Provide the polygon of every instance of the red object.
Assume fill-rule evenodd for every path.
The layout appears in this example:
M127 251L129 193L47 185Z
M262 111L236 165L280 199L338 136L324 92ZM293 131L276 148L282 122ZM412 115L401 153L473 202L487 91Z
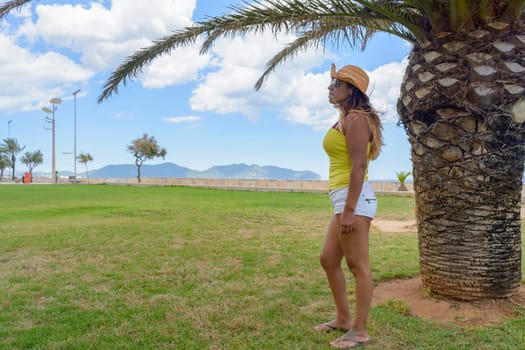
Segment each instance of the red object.
M24 181L22 181L26 184L29 184L31 181L31 177L29 172L25 172L27 173L24 173Z

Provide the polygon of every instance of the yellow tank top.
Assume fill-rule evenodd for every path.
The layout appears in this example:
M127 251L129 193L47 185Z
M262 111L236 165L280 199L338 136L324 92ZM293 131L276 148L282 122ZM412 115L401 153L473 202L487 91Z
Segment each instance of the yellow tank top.
M329 158L329 177L328 186L329 190L332 190L344 187L349 185L350 173L352 168L352 164L349 155L345 136L341 132L334 128L330 128L326 134L323 143L323 147ZM369 157L371 144L368 143L367 158ZM365 180L367 180L367 169L365 175Z

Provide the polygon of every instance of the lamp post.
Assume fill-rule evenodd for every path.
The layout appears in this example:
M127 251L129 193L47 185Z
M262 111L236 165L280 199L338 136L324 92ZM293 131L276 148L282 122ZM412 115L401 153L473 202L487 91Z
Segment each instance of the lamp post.
M8 123L8 138L10 138L10 126L13 120L9 120Z
M77 173L77 169L76 162L77 164L76 147L76 130L77 110L77 102L76 104L77 99L77 95L81 90L79 89L74 92L73 91L74 101L74 149L73 153L74 163L74 175L76 180Z
M54 183L57 183L56 165L55 146L55 112L57 109L56 105L57 106L63 101L59 98L52 98L50 101L51 105L52 103L52 108L44 107L41 109L45 112L49 114L52 114L51 125L52 123L52 178Z

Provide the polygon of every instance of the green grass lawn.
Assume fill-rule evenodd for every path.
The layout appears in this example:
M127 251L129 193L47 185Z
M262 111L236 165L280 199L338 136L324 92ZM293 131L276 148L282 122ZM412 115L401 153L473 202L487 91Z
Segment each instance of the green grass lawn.
M215 190L180 187L148 187L89 185L4 185L0 190L0 349L329 349L328 343L338 335L316 334L311 327L332 318L333 304L318 257L331 209L327 195L299 193L272 193ZM372 308L369 331L375 342L366 349L517 349L525 343L525 314L524 310L501 326L462 328L452 325L442 325L405 315L394 307L381 306ZM415 276L418 272L417 236L413 233L404 232L384 234L374 227L371 236L372 267L376 283L389 279ZM408 197L379 196L378 218L397 220L414 218L414 200Z

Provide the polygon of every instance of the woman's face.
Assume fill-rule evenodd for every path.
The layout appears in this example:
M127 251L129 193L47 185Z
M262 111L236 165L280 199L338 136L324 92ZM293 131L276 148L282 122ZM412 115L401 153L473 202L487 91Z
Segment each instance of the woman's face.
M353 90L351 86L345 82L337 79L333 78L329 86L328 85L329 94L328 98L330 103L335 105L340 104L347 100L348 97L352 95Z

